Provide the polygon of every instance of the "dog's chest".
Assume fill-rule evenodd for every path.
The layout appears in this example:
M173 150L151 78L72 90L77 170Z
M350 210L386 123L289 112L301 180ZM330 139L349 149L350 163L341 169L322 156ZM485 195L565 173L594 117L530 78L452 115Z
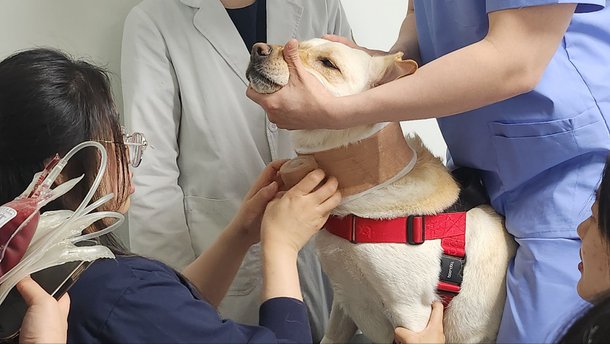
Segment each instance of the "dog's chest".
M316 236L316 245L321 263L324 270L331 280L336 291L347 303L367 301L374 303L385 302L396 298L405 297L417 300L424 294L434 293L437 284L440 271L440 258L442 251L439 240L431 240L421 245L413 246L405 244L354 244L323 230Z

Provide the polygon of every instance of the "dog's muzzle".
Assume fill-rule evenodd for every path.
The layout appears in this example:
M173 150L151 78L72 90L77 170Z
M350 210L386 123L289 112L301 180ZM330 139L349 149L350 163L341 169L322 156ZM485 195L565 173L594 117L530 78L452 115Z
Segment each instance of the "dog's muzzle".
M259 93L264 93L266 94L275 92L282 88L285 83L281 83L268 71L266 66L270 63L271 56L273 51L273 47L265 43L259 43L254 44L251 53L250 62L246 72L247 79L249 80L252 88Z

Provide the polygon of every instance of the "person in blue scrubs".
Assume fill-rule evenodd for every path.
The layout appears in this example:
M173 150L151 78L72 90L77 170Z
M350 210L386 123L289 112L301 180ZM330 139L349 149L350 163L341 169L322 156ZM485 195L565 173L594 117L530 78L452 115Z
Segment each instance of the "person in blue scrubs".
M480 171L493 207L506 218L506 227L520 245L507 273L507 298L498 337L498 342L542 342L579 304L576 288L579 240L574 229L586 216L610 146L610 9L606 0L565 1L561 0L437 0L412 0L393 51L404 51L405 57L416 59L422 66L414 75L397 80L353 96L333 97L303 67L296 52L297 41L288 42L284 54L292 73L287 86L272 95L260 95L249 88L248 96L265 108L271 118L278 126L291 129L342 128L378 122L436 118L448 147L449 165L473 167ZM348 44L345 40L327 37Z
M318 169L308 174L302 181L286 192L280 192L276 174L284 161L278 160L267 166L245 196L242 207L212 246L180 273L160 262L128 253L111 233L97 239L115 253L116 259L101 259L92 263L69 290L70 300L67 341L81 343L186 343L205 342L222 343L237 342L241 343L312 342L310 327L297 273L297 254L309 239L322 227L330 211L340 203L336 177L326 179L323 171ZM0 204L4 204L23 192L35 175L56 154L63 154L79 143L93 139L107 146L108 163L101 186L96 192L96 199L112 192L116 197L97 209L126 213L133 191L129 166L136 167L140 164L146 144L141 134L127 135L122 130L111 94L109 77L106 72L86 62L75 60L55 50L35 49L17 53L0 62L0 153L4 157L0 163ZM262 246L263 280L259 326L242 325L220 317L217 308L238 270L249 247L260 241ZM58 178L59 183L82 175L86 176L70 192L52 202L43 210L76 209L93 183L101 158L96 150L84 150L73 157ZM108 224L99 221L84 230L88 232L105 228Z

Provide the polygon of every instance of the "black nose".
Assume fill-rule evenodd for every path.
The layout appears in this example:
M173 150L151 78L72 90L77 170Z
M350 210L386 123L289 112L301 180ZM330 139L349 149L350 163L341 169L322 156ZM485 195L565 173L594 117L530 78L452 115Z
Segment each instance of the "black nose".
M272 51L272 47L268 44L259 42L254 44L251 53L252 58L255 59L259 59L261 60L266 58L270 55Z

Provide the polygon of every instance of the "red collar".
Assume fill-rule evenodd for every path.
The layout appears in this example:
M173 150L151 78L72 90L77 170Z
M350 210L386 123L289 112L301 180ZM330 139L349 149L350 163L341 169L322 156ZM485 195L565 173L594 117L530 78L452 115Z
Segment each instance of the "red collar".
M445 307L460 290L461 280L461 274L465 260L465 246L466 212L454 212L435 215L411 216L392 219L370 219L358 217L354 215L348 215L344 217L331 216L328 220L325 227L329 232L356 244L369 243L399 243L415 245L421 244L427 240L440 239L444 254L441 264L442 269L440 279L437 287Z

